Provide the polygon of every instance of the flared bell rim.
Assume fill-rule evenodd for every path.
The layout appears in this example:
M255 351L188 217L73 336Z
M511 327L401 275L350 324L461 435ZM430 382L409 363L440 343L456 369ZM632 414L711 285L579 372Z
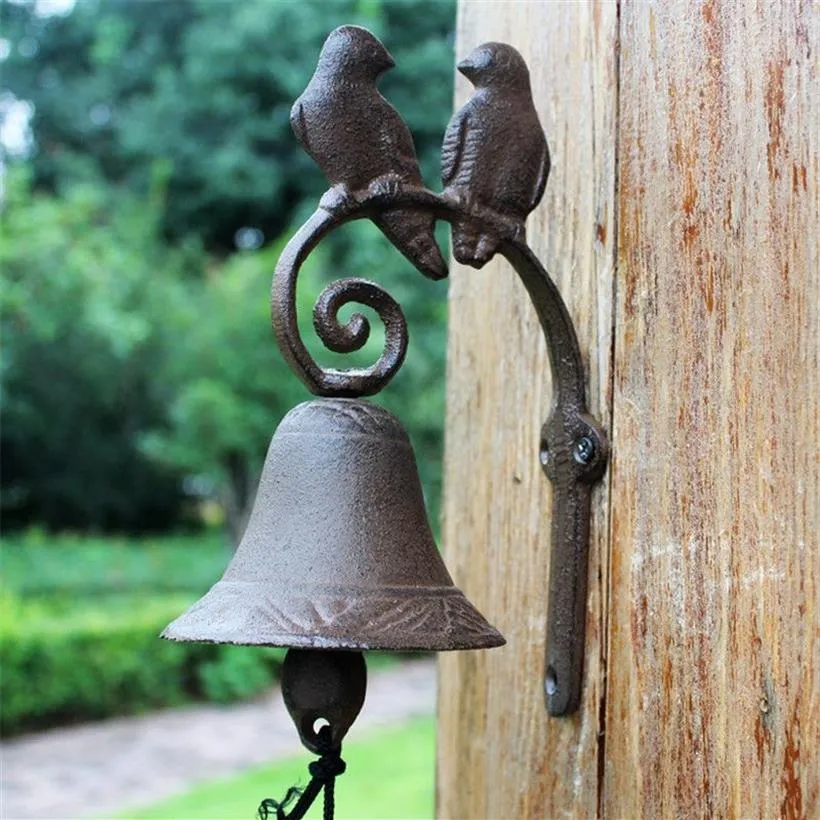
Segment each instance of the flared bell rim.
M317 595L317 589L291 588L285 592L272 590L266 583L222 580L163 631L160 637L173 641L293 648L404 651L445 651L492 648L505 645L505 639L455 586L391 587L377 589L325 588Z

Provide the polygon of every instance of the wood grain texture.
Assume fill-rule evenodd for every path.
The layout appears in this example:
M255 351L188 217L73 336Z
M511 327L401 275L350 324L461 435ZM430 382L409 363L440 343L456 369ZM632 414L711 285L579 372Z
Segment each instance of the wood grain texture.
M581 711L571 719L548 719L544 705L543 677L550 537L550 487L538 464L539 434L552 402L546 347L532 305L512 269L499 259L480 272L453 266L450 290L450 332L444 516L443 536L448 566L461 587L506 636L509 645L496 651L446 654L440 662L438 814L447 818L520 818L595 815L598 801L599 708L603 693L607 512L605 483L594 492L587 619L586 682ZM499 40L516 45L531 66L535 102L552 151L553 166L544 201L528 222L529 242L554 277L568 303L590 371L590 410L608 426L613 275L617 15L614 3L462 2L459 11L457 48L459 60L482 41ZM457 105L471 94L468 82L458 82Z
M551 400L547 360L534 313L514 275L499 262L478 273L455 268L452 276L444 540L456 581L510 640L505 649L441 658L438 811L446 818L559 817L820 817L820 638L817 613L819 500L820 292L820 84L817 77L820 13L808 0L696 2L536 3L461 0L458 30L459 57L484 40L505 40L519 47L532 68L535 97L555 164L545 201L530 221L530 241L564 292L590 362L590 407L611 429L613 460L604 486L596 490L590 562L585 690L580 714L569 720L546 718L541 689L549 548L550 489L535 464L538 430ZM619 263L613 314L613 259ZM470 92L462 81L457 103Z
M817 588L819 515L818 488L818 231L818 10L808 2L677 1L622 4L619 134L618 286L611 478L612 545L604 806L610 817L819 817Z

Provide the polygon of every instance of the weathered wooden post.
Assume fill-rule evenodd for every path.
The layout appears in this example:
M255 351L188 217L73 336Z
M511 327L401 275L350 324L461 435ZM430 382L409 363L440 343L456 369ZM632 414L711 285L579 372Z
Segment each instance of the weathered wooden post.
M553 274L569 306L588 363L590 408L610 430L611 464L593 496L584 688L580 710L570 718L548 718L542 690L550 541L550 490L536 459L539 429L551 400L548 357L534 311L518 279L500 257L479 272L455 267L452 273L444 525L445 556L458 584L501 629L509 646L494 652L441 656L438 814L443 818L630 817L818 817L820 799L817 588L820 511L818 492L820 297L818 14L806 0L768 2L517 2L461 0L458 29L458 56L489 39L516 45L530 65L535 100L552 149L553 168L544 201L529 221L529 242ZM471 91L462 80L459 105Z

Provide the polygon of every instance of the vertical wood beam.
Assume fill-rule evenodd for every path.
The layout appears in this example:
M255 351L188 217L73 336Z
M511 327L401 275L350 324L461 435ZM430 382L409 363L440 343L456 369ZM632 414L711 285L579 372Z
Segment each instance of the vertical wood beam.
M523 290L500 262L479 273L455 268L452 280L444 542L456 580L508 636L508 648L441 659L439 813L443 817L811 817L820 814L818 580L820 393L820 251L820 86L816 72L820 17L809 0L752 0L591 3L466 2L460 4L458 56L484 40L507 40L519 48L532 66L534 93L556 162L545 202L531 219L530 240L564 292L590 362L591 407L612 429L613 459L606 486L597 490L590 559L586 682L581 712L572 720L548 720L542 706L541 682L549 548L549 488L534 464L538 431L551 396L547 362L538 327ZM616 232L618 269L614 323L610 318ZM470 92L463 82L457 91L459 105ZM610 331L616 356L610 372Z
M540 428L551 408L551 388L546 348L535 313L513 271L500 259L479 272L454 265L450 288L450 334L443 541L449 566L456 581L508 638L508 645L497 651L443 655L440 662L438 814L448 818L523 818L565 815L593 816L598 808L599 708L603 699L608 526L605 482L594 491L587 616L586 682L581 711L571 719L548 719L544 707L543 676L550 538L550 487L538 464ZM608 427L614 242L616 67L617 8L613 2L461 2L459 10L457 50L459 60L480 43L497 39L517 46L531 67L535 102L552 150L553 167L544 202L529 220L528 241L554 277L569 306L588 365L590 410ZM469 98L470 85L462 79L457 86L457 105Z
M818 572L818 397L818 231L818 17L816 5L790 0L771 2L673 0L665 3L624 2L621 14L618 282L611 510L612 534L610 641L606 718L605 809L611 817L818 817L818 650L816 601Z

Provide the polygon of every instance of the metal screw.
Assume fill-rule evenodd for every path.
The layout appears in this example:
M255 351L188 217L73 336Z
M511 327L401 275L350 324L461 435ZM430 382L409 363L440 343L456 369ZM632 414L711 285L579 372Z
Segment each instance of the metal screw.
M587 436L583 436L575 442L573 453L573 457L576 462L582 465L588 465L592 460L595 454L595 445L591 438Z

